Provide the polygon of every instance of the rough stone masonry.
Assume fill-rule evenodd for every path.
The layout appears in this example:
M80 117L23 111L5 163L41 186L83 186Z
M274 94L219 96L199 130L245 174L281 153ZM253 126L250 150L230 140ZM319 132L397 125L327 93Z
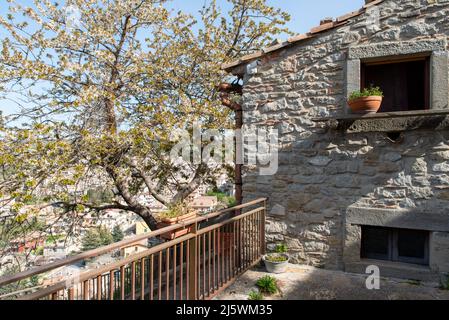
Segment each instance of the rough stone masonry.
M449 272L449 131L429 129L404 131L395 139L381 131L351 133L329 129L324 122L312 121L317 118L334 117L348 113L347 98L349 91L360 88L360 64L363 59L426 52L431 53L431 109L438 110L448 109L449 74L448 70L449 0L388 0L371 2L361 11L335 20L332 28L323 25L314 29L300 41L265 52L251 60L239 62L226 70L245 76L242 101L245 129L270 126L278 129L280 134L279 171L273 176L260 176L256 166L244 166L243 193L245 201L262 197L269 197L267 232L268 249L272 249L276 243L285 242L288 246L293 262L331 269L347 269L360 262L360 226L365 224L392 227L405 227L430 231L430 272L435 273Z

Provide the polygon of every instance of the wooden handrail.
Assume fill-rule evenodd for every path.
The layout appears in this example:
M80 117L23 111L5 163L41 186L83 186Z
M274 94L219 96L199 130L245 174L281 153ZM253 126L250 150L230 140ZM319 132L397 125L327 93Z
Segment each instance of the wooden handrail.
M248 212L232 218L226 220L220 223L215 224L211 226L201 229L195 234L197 235L201 235L206 233L214 229L224 226L229 223L232 222L240 220L244 218L262 210L264 209L262 208L257 208L259 209L255 209Z
M36 300L47 296L51 294L68 288L67 284L73 283L75 281L81 283L85 281L107 273L113 270L117 270L136 261L185 242L206 233L230 223L241 220L252 215L257 212L265 209L261 207L235 217L229 218L224 221L202 229L195 233L190 233L186 235L150 248L137 254L132 255L126 258L98 269L89 270L84 272L77 276L66 279L36 292L17 298L20 300Z
M194 238L196 234L189 234L182 237L176 239L151 248L134 255L132 255L124 259L108 265L98 269L89 270L85 272L80 274L79 277L73 277L66 279L68 280L61 281L44 289L18 299L21 300L35 300L41 298L50 294L50 293L64 289L67 287L67 283L71 283L71 280L77 280L80 282L82 282L96 276L104 274L114 269L118 269L121 267L143 258L150 255L166 249L171 247L184 241Z
M106 246L95 249L64 259L39 267L24 271L13 275L2 277L0 279L0 287L12 283L28 278L32 276L46 272L63 266L72 264L83 260L101 255L106 253L140 241L162 235L181 228L185 228L191 225L214 218L233 211L243 209L265 202L267 198L262 198L247 203L215 212L180 223L154 231L151 231L147 233ZM142 252L148 255L147 251ZM124 260L119 262L122 264ZM133 255L133 260L136 258Z

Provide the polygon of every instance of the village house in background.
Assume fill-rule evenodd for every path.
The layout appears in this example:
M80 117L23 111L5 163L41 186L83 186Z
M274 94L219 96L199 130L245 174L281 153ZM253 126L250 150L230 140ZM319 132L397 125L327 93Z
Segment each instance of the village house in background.
M144 239L133 244L125 246L121 248L120 249L120 256L125 258L133 254L136 254L143 251L147 250L149 246L148 239ZM149 232L150 230L146 224L142 221L135 223L135 235L140 235Z
M36 266L40 266L66 258L82 251L82 240L89 230L101 227L111 231L118 225L126 238L125 239L151 231L142 219L135 214L121 210L113 209L103 211L101 215L94 211L86 212L80 220L80 224L75 226L70 237L66 233L73 223L70 216L60 216L58 209L48 206L41 210L39 214L39 221L46 226L46 232L36 231L29 233L24 237L18 237L12 241L0 258L0 276L4 270L19 263L22 268L28 269ZM86 265L77 265L59 269L53 273L46 276L46 282L57 281L52 278L60 279L68 275L75 270L83 270L100 266L112 262L121 257L127 257L145 250L160 242L149 243L147 239L122 248L115 254L92 260ZM186 201L189 206L201 214L209 213L217 208L219 204L217 196L206 196L213 186L203 185L193 192ZM151 196L147 195L140 195L141 199L145 201L156 215L163 213L167 208ZM217 180L217 185L224 194L232 195L233 190L230 186L226 175L222 175ZM32 205L22 208L23 211L34 209ZM6 206L3 210L3 216L10 209Z
M362 9L334 19L326 19L308 33L300 35L224 66L228 72L244 80L242 102L244 129L271 127L280 130L279 171L273 176L261 176L254 166L244 166L243 195L245 201L269 196L267 239L269 248L280 242L287 242L293 262L333 269L364 273L369 264L379 265L382 275L421 280L435 279L440 274L449 272L449 108L448 104L449 78L448 48L449 26L449 2L444 0L368 0ZM367 116L351 114L347 102L350 93L375 85L384 90L384 100L379 113Z

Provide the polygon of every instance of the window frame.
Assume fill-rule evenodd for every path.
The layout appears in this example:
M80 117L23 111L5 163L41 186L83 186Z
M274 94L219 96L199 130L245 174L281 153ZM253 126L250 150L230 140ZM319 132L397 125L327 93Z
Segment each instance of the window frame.
M360 257L363 259L370 259L386 261L407 263L412 264L420 265L429 266L430 261L429 257L430 245L429 241L430 237L430 232L423 230L410 230L420 232L425 232L426 236L424 242L424 254L423 258L419 258L403 256L399 256L399 231L404 230L409 230L409 229L390 228L386 227L372 226L361 226L361 230L362 234L361 238ZM364 228L376 229L380 229L388 231L388 251L387 255L371 253L365 251L364 244Z
M396 64L403 63L419 61L424 61L425 64L424 69L425 74L424 81L424 108L418 110L420 111L431 110L431 68L430 70L431 62L431 53L422 53L420 54L404 55L386 58L381 58L361 59L360 70L360 90L366 89L366 67L369 66ZM397 111L386 111L381 113L399 112ZM412 110L406 110L409 111L414 111Z
M396 60L406 57L418 57L424 55L430 55L430 63L429 67L430 73L430 90L429 110L440 111L445 110L449 110L449 92L447 89L449 85L449 55L447 38L442 36L434 38L424 39L409 41L402 41L384 42L369 44L349 46L347 56L345 70L345 86L346 98L349 98L350 94L355 91L360 90L361 65L363 61ZM345 114L350 114L350 108L344 107ZM392 112L391 115L401 112Z

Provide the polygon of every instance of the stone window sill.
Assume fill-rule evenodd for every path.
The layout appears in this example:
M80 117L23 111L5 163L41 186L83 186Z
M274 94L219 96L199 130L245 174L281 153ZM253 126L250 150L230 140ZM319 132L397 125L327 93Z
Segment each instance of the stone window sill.
M312 119L312 121L322 123L329 129L343 131L349 133L374 132L399 132L422 129L427 129L442 130L449 129L449 109L447 110L430 110L412 111L390 112L363 115L351 114L325 118L318 118Z
M345 263L345 271L355 273L366 274L367 267L373 265L379 267L381 276L401 279L411 279L423 281L428 282L434 282L439 281L439 277L437 273L433 272L429 266L424 266L394 262L378 260L361 259L359 262L353 262Z

